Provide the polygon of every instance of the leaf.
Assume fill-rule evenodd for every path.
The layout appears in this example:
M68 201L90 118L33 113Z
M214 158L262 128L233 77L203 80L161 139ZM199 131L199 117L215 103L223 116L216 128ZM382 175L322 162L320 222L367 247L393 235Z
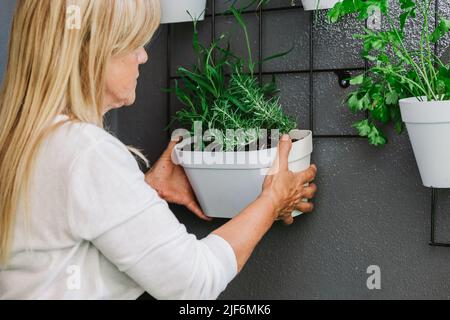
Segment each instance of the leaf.
M352 85L359 85L363 83L364 79L364 74L360 74L362 75L359 75L355 77L351 78L350 83Z
M357 94L352 94L347 101L348 105L352 112L354 112L354 113L360 110L361 110L360 104L360 100L357 98Z
M338 2L334 7L330 9L327 15L327 17L328 21L332 23L336 23L341 17L343 15L342 4L341 2Z
M416 17L416 4L414 1L410 0L400 0L400 7L403 11L401 14L399 18L400 22L400 30L403 31L408 17Z
M408 13L410 12L403 12L400 16L399 18L400 22L400 29L403 30L406 23L406 21L410 14Z
M277 53L266 58L265 58L259 62L258 63L258 64L262 64L268 61L285 56L292 52L294 48L294 46L288 50L284 52Z
M371 45L372 49L376 50L380 50L384 45L384 41L380 39L376 39L378 40L373 40L371 41Z
M189 78L196 83L202 88L207 90L214 95L216 94L216 92L213 87L212 87L203 79L201 75L196 74L182 67L181 66L178 70L187 77Z
M371 109L371 114L373 118L382 122L383 123L387 123L390 119L390 113L388 107L384 104L379 104L381 105L377 105L372 111Z
M403 132L404 126L403 122L401 118L400 108L397 106L395 107L391 107L390 110L391 118L394 123L394 127L397 133L400 134Z
M404 124L402 120L398 120L394 122L394 126L395 130L399 135L403 132L404 128Z
M369 143L375 146L381 146L386 144L387 142L387 140L383 133L374 125L371 126L371 131L368 136L369 140Z
M450 20L449 20L442 18L441 19L437 27L431 35L431 40L434 44L435 43L441 39L450 29Z
M360 136L364 137L368 137L369 143L376 146L380 146L386 144L387 140L383 133L372 123L371 123L369 119L365 119L365 120L360 121L353 124L353 127L356 128Z
M399 97L396 91L391 91L386 94L386 98L385 100L386 104L393 105L397 104L399 99Z
M262 90L265 96L270 97L274 96L279 91L277 88L276 82L275 75L272 75L271 81L263 85Z
M367 92L362 98L360 101L361 103L361 110L366 109L372 109L371 102L370 104L369 92Z
M353 124L352 127L353 127L357 130L359 135L363 137L367 137L370 134L371 130L371 129L368 118L364 120L360 121Z
M369 55L365 55L367 56L364 56L364 58L370 61L378 61L378 57Z
M193 48L195 53L198 54L201 52L199 41L199 35L198 31L197 26L198 21L194 19L193 20L194 31L193 36Z
M405 10L415 8L416 6L416 5L413 0L400 0L401 9Z

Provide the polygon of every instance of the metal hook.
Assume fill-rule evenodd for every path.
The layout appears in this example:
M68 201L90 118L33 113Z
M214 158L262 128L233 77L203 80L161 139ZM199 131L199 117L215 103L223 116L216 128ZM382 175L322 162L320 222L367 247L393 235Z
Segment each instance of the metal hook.
M339 86L344 89L350 87L350 81L351 75L349 71L345 70L335 70L334 72L338 77Z

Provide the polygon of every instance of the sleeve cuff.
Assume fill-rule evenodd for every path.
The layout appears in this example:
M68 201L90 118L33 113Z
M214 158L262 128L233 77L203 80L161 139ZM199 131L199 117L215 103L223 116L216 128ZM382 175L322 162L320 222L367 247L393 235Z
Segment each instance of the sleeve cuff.
M205 238L200 241L204 242L208 246L223 266L224 272L224 276L227 282L227 284L232 281L237 274L237 261L236 256L233 249L230 244L226 240L219 236L215 234L210 234Z

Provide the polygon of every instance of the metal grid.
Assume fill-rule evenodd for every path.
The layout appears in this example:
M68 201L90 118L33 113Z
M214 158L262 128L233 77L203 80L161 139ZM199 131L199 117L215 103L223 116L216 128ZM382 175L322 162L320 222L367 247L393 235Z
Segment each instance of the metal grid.
M430 243L428 243L432 246L445 247L450 247L450 243L437 242L435 239L435 228L436 222L435 224L436 211L437 191L434 187L431 190L431 206L430 223L431 227L430 234ZM435 28L437 27L438 23L439 1L440 0L435 0ZM434 49L436 57L438 54L438 46L436 43Z
M333 135L315 134L314 125L314 74L321 72L334 72L337 76L337 81L342 81L342 75L352 71L361 71L369 69L368 62L364 61L364 68L345 68L323 69L315 69L313 65L314 51L314 11L310 11L310 35L309 39L310 43L309 58L310 63L309 70L293 70L285 71L263 72L262 68L262 64L259 64L258 76L261 84L263 75L309 74L309 125L310 129L313 133L313 138L363 138L358 135ZM263 43L263 12L294 10L303 10L303 6L293 6L270 8L263 8L261 5L256 11L252 10L244 11L244 13L256 13L258 17L258 34L259 60L262 61ZM445 247L450 247L450 243L437 242L435 239L436 205L436 189L432 188L431 193L430 224L430 246ZM171 28L170 23L167 27L167 84L167 88L169 88L172 80L179 78L171 75L171 48L170 44ZM211 0L211 13L207 13L205 16L210 17L212 21L211 26L211 40L214 40L216 35L216 15L230 15L230 13L217 13L215 0ZM171 101L171 97L169 92L167 95L167 119L172 118ZM438 18L439 0L435 0L435 27L437 26ZM437 54L438 48L435 44L435 54ZM369 117L368 110L365 117ZM171 133L168 131L169 139Z

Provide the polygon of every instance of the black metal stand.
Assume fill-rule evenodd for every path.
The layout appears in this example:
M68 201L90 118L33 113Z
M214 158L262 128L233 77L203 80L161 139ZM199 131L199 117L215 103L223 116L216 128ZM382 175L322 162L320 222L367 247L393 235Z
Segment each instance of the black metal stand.
M444 247L450 247L450 243L437 242L435 239L435 228L436 208L436 189L432 187L431 198L431 230L430 241L429 245L431 246Z

